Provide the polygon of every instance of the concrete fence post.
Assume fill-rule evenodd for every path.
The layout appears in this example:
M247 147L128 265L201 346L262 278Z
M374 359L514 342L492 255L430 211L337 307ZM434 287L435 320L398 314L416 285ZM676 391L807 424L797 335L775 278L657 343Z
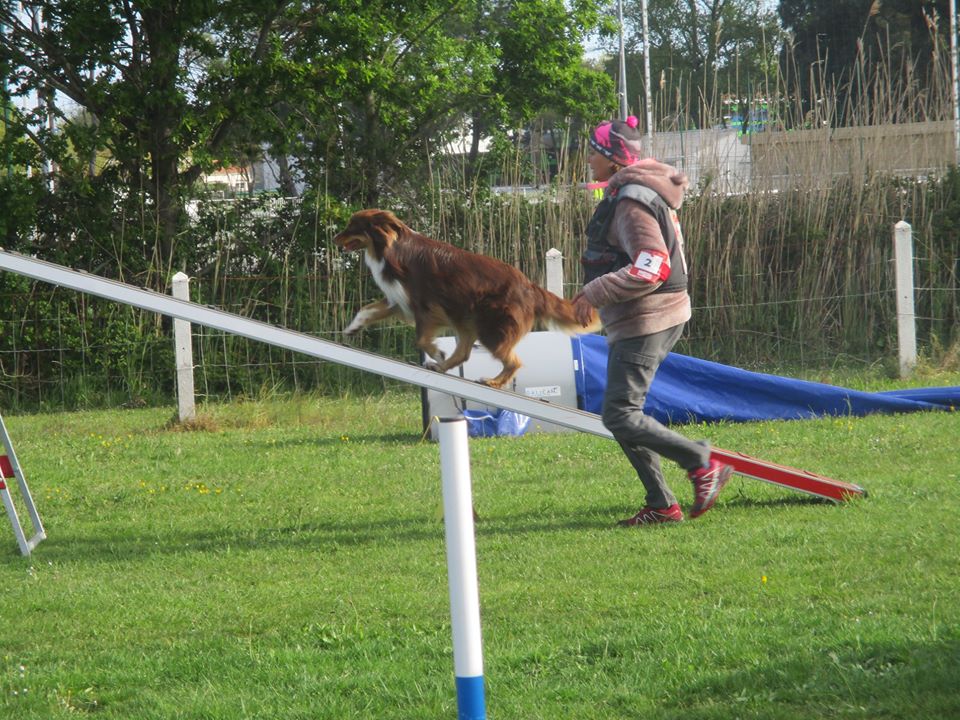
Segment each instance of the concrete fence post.
M192 347L192 331L191 324L187 321L174 318L175 359L177 382L178 408L179 420L185 422L196 418L194 379L194 369ZM184 272L179 272L172 278L172 296L177 299L189 301L189 278Z
M894 251L896 284L899 367L900 377L906 377L911 374L916 364L917 358L914 294L912 228L906 221L900 221L894 227Z
M562 254L557 248L552 248L546 252L546 289L562 298L564 294L563 286L564 282L562 259Z

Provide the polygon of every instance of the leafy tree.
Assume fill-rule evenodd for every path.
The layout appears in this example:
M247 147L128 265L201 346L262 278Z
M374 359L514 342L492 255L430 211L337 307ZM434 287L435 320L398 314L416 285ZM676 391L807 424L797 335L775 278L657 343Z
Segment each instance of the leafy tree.
M656 129L671 129L688 118L697 126L711 122L725 95L743 97L766 92L765 86L776 74L776 53L780 37L776 16L766 5L749 0L692 0L682 3L665 0L650 0L647 4L650 56L651 96L659 97ZM642 6L640 2L623 3L627 62L628 105L638 116L643 107L644 77ZM614 56L609 62L608 71L615 75L618 61ZM612 35L607 32L607 48L612 50Z
M569 7L560 0L515 0L459 4L444 0L422 0L407 8L394 2L365 3L358 15L324 16L311 37L296 51L306 61L330 56L338 50L329 45L336 38L344 61L334 86L323 74L314 76L310 105L297 109L307 121L302 128L308 152L304 165L313 175L310 179L365 205L375 205L384 191L397 195L422 186L429 156L437 154L449 141L467 132L473 133L472 165L481 137L522 127L543 113L593 115L610 97L609 78L584 66L582 38L599 19L594 0L580 0Z
M522 127L538 116L547 113L562 117L585 117L590 120L592 114L608 112L615 104L612 82L583 61L583 44L586 33L602 21L596 3L582 0L569 6L561 0L518 0L502 8L503 16L497 24L496 45L500 50L493 88L494 94L506 109L501 127Z
M239 162L262 153L265 146L284 163L287 185L298 172L312 187L351 203L374 204L384 191L395 194L421 186L426 160L473 116L484 131L515 126L539 112L593 110L608 92L609 82L601 73L581 67L582 38L597 18L594 0L577 0L569 10L560 0L509 0L491 7L454 0L334 0L324 3L305 0L38 0L22 13L0 4L0 20L11 29L0 41L0 61L11 68L15 96L57 97L55 129L48 128L45 110L18 113L12 135L34 168L46 160L87 179L73 182L107 203L117 191L139 217L143 247L138 249L163 275L194 248L177 246L184 224L183 203L200 174L218 164ZM95 174L86 171L91 157L108 157L107 167Z
M310 184L362 205L376 205L383 191L399 193L418 166L425 166L429 153L450 138L471 99L489 79L490 49L466 32L465 17L459 5L448 0L343 2L343 12L317 14L295 45L287 48L288 57L305 69L302 86L305 90L289 108L285 133Z
M62 178L79 158L87 158L103 147L109 151L110 167L90 183L126 187L128 199L146 195L148 211L142 214L147 233L158 238L152 250L154 268L165 270L172 265L183 220L182 204L186 189L215 161L231 157L238 131L257 122L269 123L268 107L261 100L275 89L283 67L273 42L281 16L291 5L283 0L215 2L200 0L44 0L29 4L25 13L15 11L11 2L0 5L0 19L9 29L0 43L0 59L11 68L16 95L40 94L40 98L63 97L96 121L75 122L61 104L48 103L45 110L57 117L57 132L44 125L42 113L20 113L16 126L21 138L31 138L40 156L59 164Z

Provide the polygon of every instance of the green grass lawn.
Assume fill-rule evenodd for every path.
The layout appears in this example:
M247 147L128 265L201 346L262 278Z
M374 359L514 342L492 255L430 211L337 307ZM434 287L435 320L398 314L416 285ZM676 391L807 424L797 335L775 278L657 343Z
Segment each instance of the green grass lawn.
M5 518L0 526L0 719L43 720L85 716L120 720L237 719L454 718L456 713L437 444L421 439L419 396L408 392L367 399L253 402L205 408L199 430L184 432L170 425L172 408L5 417L49 536L28 559L20 557ZM493 719L947 718L960 716L960 565L958 561L960 412L681 427L691 438L709 437L718 446L863 485L870 497L838 505L737 476L705 517L673 527L622 529L614 525L642 505L642 491L614 443L590 435L562 434L470 441L488 712ZM691 491L680 470L670 465L667 476L686 505Z

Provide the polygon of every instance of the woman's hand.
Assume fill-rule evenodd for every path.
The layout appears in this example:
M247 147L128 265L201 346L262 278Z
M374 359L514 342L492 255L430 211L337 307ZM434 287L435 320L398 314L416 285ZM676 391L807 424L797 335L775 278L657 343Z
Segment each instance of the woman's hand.
M576 294L572 300L575 319L582 327L586 327L590 325L595 321L596 315L596 311L592 305L586 299L582 291Z

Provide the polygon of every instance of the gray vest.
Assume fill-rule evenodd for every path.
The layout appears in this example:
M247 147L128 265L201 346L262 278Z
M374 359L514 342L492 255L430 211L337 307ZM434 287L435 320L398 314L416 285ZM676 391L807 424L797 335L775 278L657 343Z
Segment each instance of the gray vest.
M655 292L681 292L686 290L688 281L682 247L682 243L678 241L678 235L671 209L659 194L645 186L637 184L622 185L614 194L608 194L598 205L587 227L587 246L581 257L585 283L610 272L615 271L632 263L633 259L617 246L610 245L606 240L618 201L626 198L641 203L653 214L659 225L669 253L671 269L670 276Z

